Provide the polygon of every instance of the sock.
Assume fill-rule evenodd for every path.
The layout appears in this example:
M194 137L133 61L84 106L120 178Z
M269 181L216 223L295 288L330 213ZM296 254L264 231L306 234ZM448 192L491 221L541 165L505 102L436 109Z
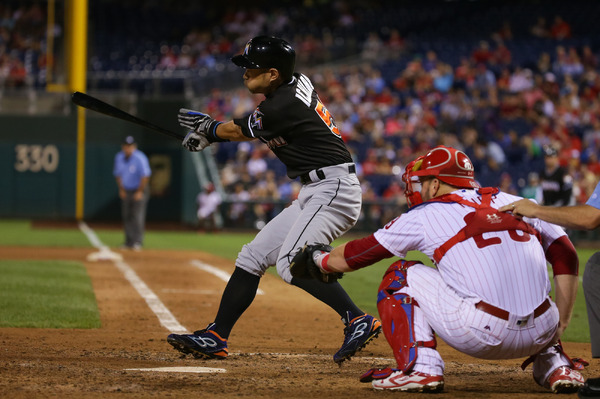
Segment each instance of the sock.
M239 318L254 300L258 286L261 278L240 268L236 267L224 290L216 317L214 321L215 325L214 330L223 338L227 340L233 327Z
M343 288L338 282L328 284L312 279L306 279L292 278L291 284L302 289L329 306L333 309L345 320L349 321L356 317L363 315L365 313L355 305Z

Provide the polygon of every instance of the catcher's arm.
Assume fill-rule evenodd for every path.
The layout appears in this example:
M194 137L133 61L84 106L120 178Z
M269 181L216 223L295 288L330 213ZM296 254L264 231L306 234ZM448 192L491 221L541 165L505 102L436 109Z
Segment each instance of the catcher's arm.
M333 271L326 266L329 255L333 248L325 244L318 243L316 244L306 245L297 252L290 264L290 271L293 277L298 278L313 278L325 283L334 283L344 275Z
M340 279L344 272L350 272L375 263L383 259L395 256L379 243L372 233L370 236L360 239L356 239L332 249L329 245L321 244L305 245L296 255L292 261L290 266L293 277L302 278L315 278L322 281L326 279L336 278L331 276L339 276Z

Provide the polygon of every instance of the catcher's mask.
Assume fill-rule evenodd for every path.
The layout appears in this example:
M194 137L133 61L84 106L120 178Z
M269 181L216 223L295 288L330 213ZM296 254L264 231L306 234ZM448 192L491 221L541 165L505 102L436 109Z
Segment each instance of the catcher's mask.
M432 176L447 184L462 188L478 188L481 186L474 180L474 170L472 162L467 155L463 152L450 147L442 146L438 146L433 149L423 156L419 157L407 165L404 173L402 179L406 186L405 194L409 208L410 208L423 202L420 191L420 184L419 177Z

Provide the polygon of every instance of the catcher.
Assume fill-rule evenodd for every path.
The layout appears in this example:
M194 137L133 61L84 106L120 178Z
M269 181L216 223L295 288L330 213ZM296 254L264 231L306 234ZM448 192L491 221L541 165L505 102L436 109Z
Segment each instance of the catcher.
M465 153L449 147L439 146L409 164L403 176L410 210L366 238L351 241L332 250L321 245L308 245L297 255L291 271L294 276L315 278L327 282L335 281L343 272L350 272L393 256L404 258L409 250L420 250L434 261L436 269L415 261L400 260L393 263L386 272L378 291L378 308L384 333L397 362L397 368L371 369L361 377L361 381L370 383L377 390L436 392L444 389L444 363L437 350L434 332L453 348L477 358L498 359L529 357L522 368L533 362L533 377L538 384L557 393L575 392L583 383L583 378L558 341L569 323L578 285L578 259L574 247L561 228L538 219L518 219L508 213L499 212L497 208L515 202L519 197L500 192L495 188L479 188L471 161ZM554 302L548 297L551 287L545 260L552 264L556 289Z

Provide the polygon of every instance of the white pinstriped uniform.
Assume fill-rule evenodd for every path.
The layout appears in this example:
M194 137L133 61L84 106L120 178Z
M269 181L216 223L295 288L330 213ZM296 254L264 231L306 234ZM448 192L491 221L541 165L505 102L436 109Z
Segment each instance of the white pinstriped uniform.
M421 341L433 340L433 330L448 344L458 350L478 358L495 359L527 357L540 351L553 336L559 320L558 311L554 302L546 312L534 319L533 312L547 297L551 288L544 251L556 239L566 234L560 227L535 219L524 219L541 233L543 248L535 237L523 243L512 239L507 231L484 233L483 240L498 236L500 243L479 248L472 237L453 246L441 260L436 269L418 264L409 268L407 274L407 286L400 290L416 299L420 307L415 307L414 321L416 340ZM433 259L433 252L465 226L464 217L475 209L456 203L432 202L415 207L376 232L375 237L382 246L398 257L405 258L408 251L417 249ZM436 375L443 374L443 362L436 349L420 348L414 370ZM540 356L534 364L534 374L539 374L542 380L557 367L569 363L555 352L552 356ZM475 304L482 300L508 312L510 316L508 322L475 308ZM491 206L497 208L515 201L521 197L500 193L492 198ZM453 193L473 202L481 203L481 198L475 190L458 190Z

